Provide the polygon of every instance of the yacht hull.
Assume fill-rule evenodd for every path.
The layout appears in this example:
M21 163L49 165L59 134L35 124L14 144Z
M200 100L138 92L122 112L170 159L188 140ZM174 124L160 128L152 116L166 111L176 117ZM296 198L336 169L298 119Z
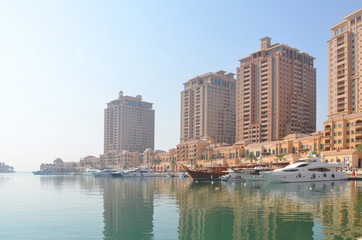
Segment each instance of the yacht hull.
M277 173L273 172L264 172L266 173L261 173L264 179L270 182L284 182L288 183L307 182L315 182L330 181L347 180L348 178L347 174L345 172L341 172L319 173L305 173L285 174L281 175Z

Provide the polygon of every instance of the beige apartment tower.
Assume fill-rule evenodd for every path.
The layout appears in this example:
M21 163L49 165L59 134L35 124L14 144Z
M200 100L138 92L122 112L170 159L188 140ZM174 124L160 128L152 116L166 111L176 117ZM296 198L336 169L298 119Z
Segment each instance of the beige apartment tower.
M261 142L278 140L292 133L311 133L316 131L316 70L314 67L314 57L311 56L287 45L277 43L272 45L270 37L265 37L261 39L261 49L240 60L240 66L237 70L237 83L236 94L237 98L236 107L236 140L239 141Z
M362 66L362 9L361 9L345 17L345 20L330 28L333 32L333 36L328 42L328 59L329 69L328 73L329 79L329 117L344 115L353 113L362 112L362 78L361 74Z
M122 91L120 91L119 98L108 103L105 110L104 152L114 152L119 153L125 150L132 152L138 152L143 153L148 148L154 149L154 129L155 113L152 107L153 104L148 102L142 101L142 97L138 94L136 97L124 96Z
M184 84L184 89L181 93L181 130L180 137L181 143L190 140L196 140L209 137L213 138L216 143L226 143L233 144L235 141L235 94L236 84L233 73L227 73L224 71L219 71L215 73L208 73L191 79Z

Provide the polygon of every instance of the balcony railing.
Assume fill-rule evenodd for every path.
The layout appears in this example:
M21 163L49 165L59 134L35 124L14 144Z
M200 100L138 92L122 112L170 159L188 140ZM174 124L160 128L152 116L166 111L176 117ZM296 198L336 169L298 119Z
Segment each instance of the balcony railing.
M356 123L356 128L358 126L362 126L362 122L358 122L360 123Z

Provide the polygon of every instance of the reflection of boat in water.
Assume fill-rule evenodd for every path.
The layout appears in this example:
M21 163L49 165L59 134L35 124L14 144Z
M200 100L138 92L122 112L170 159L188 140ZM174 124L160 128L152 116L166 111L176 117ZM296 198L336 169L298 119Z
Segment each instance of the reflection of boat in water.
M203 169L193 170L192 170L187 167L183 165L182 166L190 176L193 180L221 180L220 177L229 173L227 172L224 171L227 170L227 167L207 167Z
M327 163L322 162L322 161L314 155L307 158L303 158L299 159L296 163L289 165L284 168L273 170L275 171L265 172L262 173L265 179L271 182L301 182L322 181L326 181L347 180L347 174L342 171L338 171L337 168L341 168L341 170L343 166L341 164Z
M343 195L344 187L348 183L345 181L327 181L325 182L309 182L287 183L277 183L275 182L269 183L263 186L263 192L269 192L272 194L276 194L280 197L280 194L285 194L294 199L298 201L303 198L310 200L319 200L323 197L324 198L334 198L342 193Z

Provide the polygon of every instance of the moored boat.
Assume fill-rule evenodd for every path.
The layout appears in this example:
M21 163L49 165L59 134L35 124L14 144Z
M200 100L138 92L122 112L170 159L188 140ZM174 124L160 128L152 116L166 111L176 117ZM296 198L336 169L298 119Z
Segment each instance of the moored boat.
M197 180L221 180L221 178L220 177L228 174L229 173L225 171L229 168L225 167L207 167L202 169L192 170L187 167L183 165L182 166L185 170L190 176L194 181Z
M92 174L96 177L107 177L111 176L111 174L116 172L119 170L115 169L107 169L97 172L93 172Z
M33 171L32 173L35 175L69 175L69 173L65 173L57 172L56 170L52 169L51 169L46 168L42 169L38 171Z
M238 170L237 168L232 169L232 168L227 169L229 170L223 171L227 173L227 175L224 175L220 177L222 181L242 181L246 180L242 178L241 174Z
M111 177L114 178L123 178L124 176L124 171L120 170L112 173L111 172Z
M280 169L277 169L273 171L261 173L265 179L271 182L306 182L323 181L348 180L347 172L342 171L344 165L333 163L328 163L322 162L320 158L318 158L314 155L311 155L307 158L302 158L297 161L297 163L292 164Z
M88 176L93 176L93 173L100 172L100 170L96 169L88 168L84 170L80 173L83 175Z
M264 181L265 179L261 173L264 172L271 171L274 169L270 167L255 167L253 168L242 169L241 173L241 177L244 179L248 181Z
M124 177L154 177L156 176L155 173L148 168L144 168L146 167L142 168L137 168L124 171L123 174Z

